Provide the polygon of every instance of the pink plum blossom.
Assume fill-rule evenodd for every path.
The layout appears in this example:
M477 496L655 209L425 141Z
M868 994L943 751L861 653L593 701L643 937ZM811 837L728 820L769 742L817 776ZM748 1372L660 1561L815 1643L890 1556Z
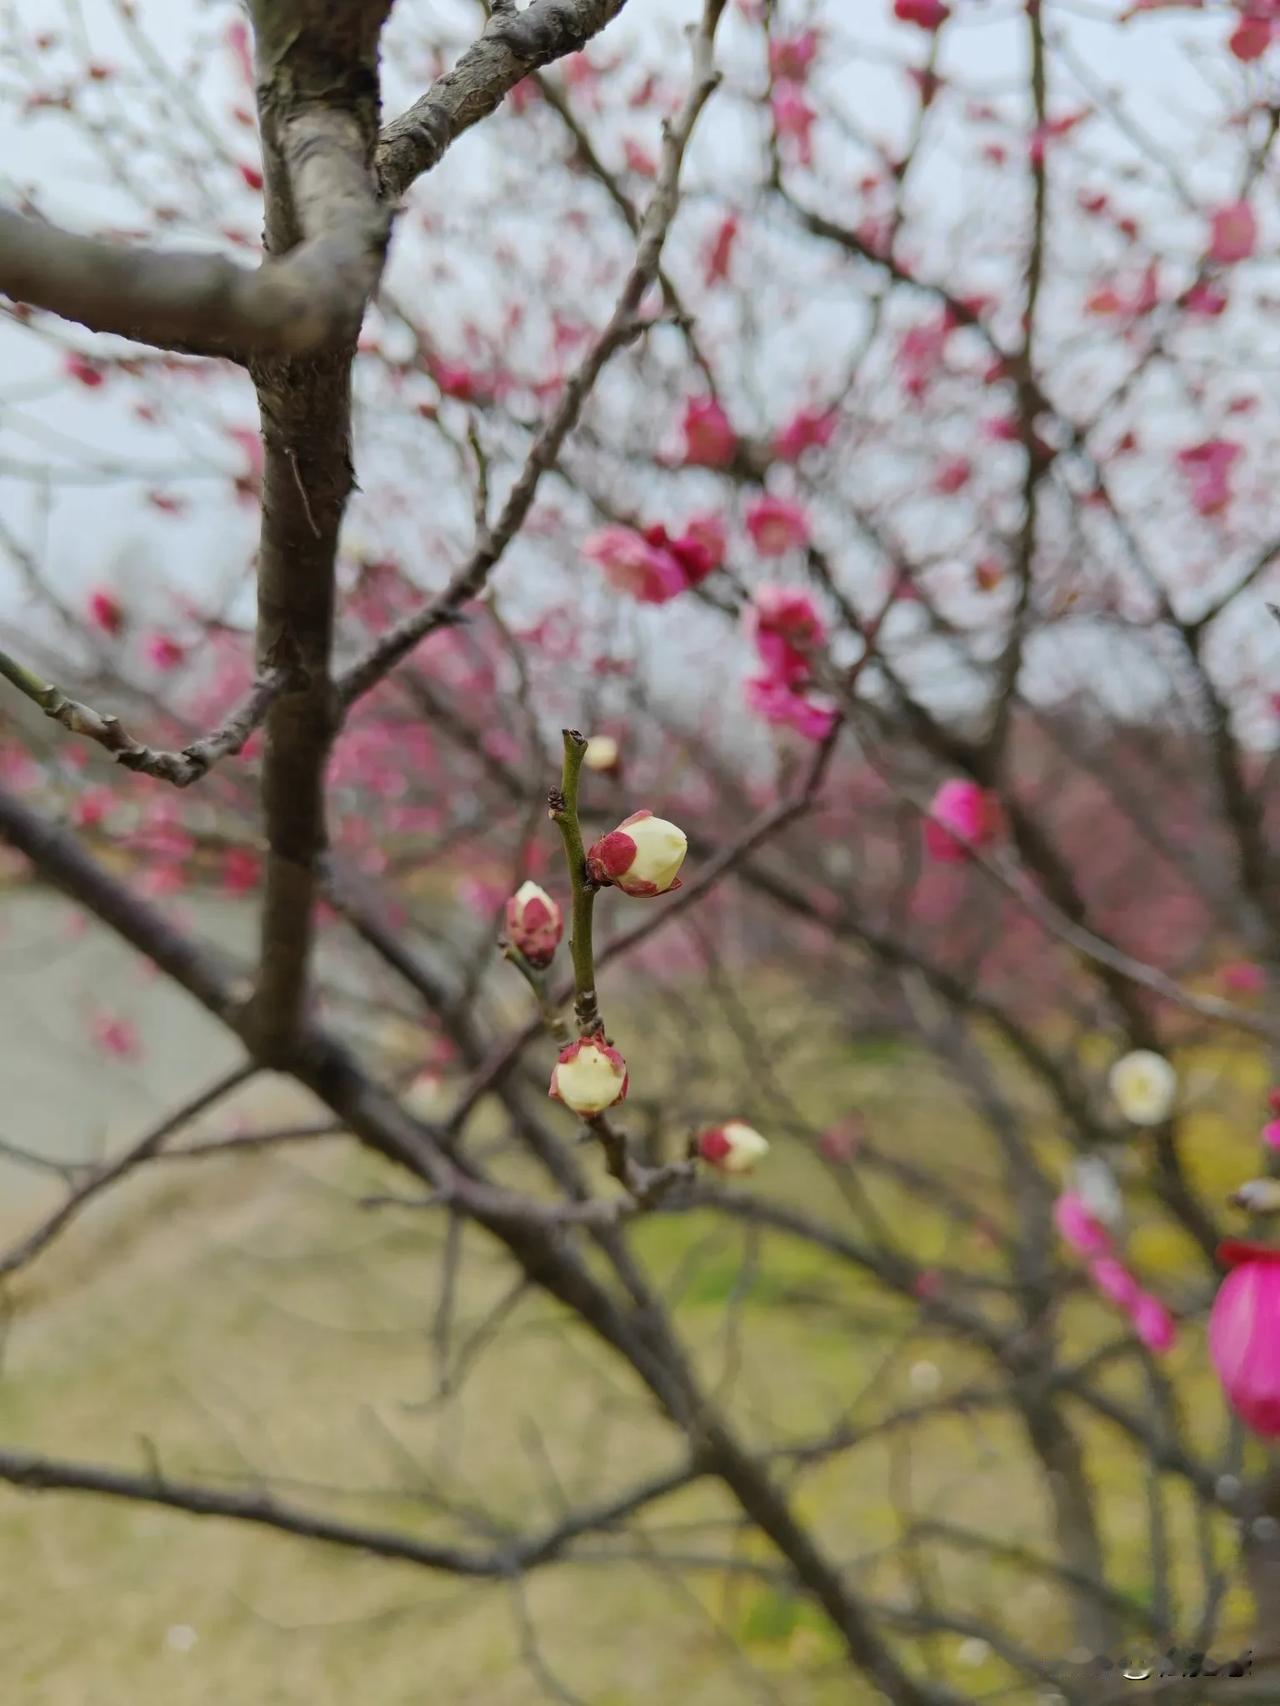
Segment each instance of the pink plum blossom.
M1079 1194L1074 1191L1064 1191L1055 1201L1053 1213L1056 1227L1066 1243L1080 1255L1094 1257L1110 1256L1112 1246L1110 1235L1088 1210Z
M709 397L690 398L686 404L682 425L684 440L684 465L722 468L731 464L736 453L737 439L726 413L718 401Z
M936 791L923 825L925 845L930 857L942 863L960 863L969 858L973 850L989 846L1000 832L1001 816L998 801L975 781L954 777L942 783Z
M583 545L583 554L601 567L610 585L644 603L662 604L684 592L690 583L684 567L672 551L631 528L619 525L609 525L588 536Z
M745 513L746 526L759 553L767 557L781 556L791 549L804 548L809 542L810 534L807 516L801 505L766 494L754 502Z
M1110 1301L1128 1312L1135 1307L1141 1294L1138 1282L1120 1260L1108 1255L1101 1255L1091 1262L1088 1270L1090 1277L1098 1291Z
M1273 1119L1264 1124L1261 1133L1261 1139L1264 1144L1274 1150L1280 1150L1280 1119Z
M1138 1337L1147 1348L1159 1354L1171 1349L1176 1339L1176 1326L1168 1310L1162 1302L1150 1294L1140 1292L1129 1311L1131 1320Z
M1211 215L1208 259L1220 265L1227 265L1251 258L1255 251L1257 239L1257 222L1252 206L1246 201L1238 201L1217 208Z
M773 676L751 678L744 684L748 707L771 724L790 727L805 738L816 742L825 739L835 722L836 709L819 704Z
M950 14L950 8L940 0L894 0L893 9L894 17L900 21L911 23L928 32L935 32L945 23Z
M770 676L785 683L794 683L807 678L811 672L809 659L812 652L823 644L826 636L825 625L811 596L803 590L779 584L766 584L758 589L745 615L746 630Z
M1266 1438L1280 1437L1280 1249L1242 1241L1229 1241L1218 1246L1218 1258L1230 1268L1217 1293L1208 1324L1208 1350L1230 1406L1252 1431Z
M775 458L787 462L796 462L809 449L824 448L830 443L838 423L838 411L801 410L792 417L774 438L773 449Z

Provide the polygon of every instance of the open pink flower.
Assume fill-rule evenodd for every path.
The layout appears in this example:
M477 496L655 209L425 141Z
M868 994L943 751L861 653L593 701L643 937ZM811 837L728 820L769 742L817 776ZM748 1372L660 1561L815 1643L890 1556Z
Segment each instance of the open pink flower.
M1246 201L1237 201L1218 208L1211 213L1208 258L1219 265L1228 265L1248 259L1255 253L1257 238L1257 222L1252 206Z
M736 435L723 408L713 397L690 398L686 405L682 426L685 444L684 461L686 465L722 468L733 462L737 445Z
M1056 1199L1053 1212L1055 1224L1061 1236L1078 1254L1093 1257L1102 1257L1111 1255L1112 1245L1110 1235L1088 1210L1079 1194L1074 1191L1065 1191Z
M1265 1123L1261 1132L1261 1139L1264 1144L1274 1150L1280 1150L1280 1119L1274 1119Z
M942 783L935 794L922 827L926 849L934 860L945 863L961 863L970 857L973 850L987 847L997 838L1001 825L999 801L974 781L954 777Z
M785 499L766 495L754 502L746 512L746 525L758 552L765 557L779 556L794 548L803 548L809 543L810 533L807 517L802 507Z
M770 678L785 684L795 684L811 675L810 655L825 641L825 626L811 596L803 590L776 584L768 584L758 589L746 614L746 627Z
M1266 1438L1280 1437L1280 1249L1243 1241L1226 1241L1218 1247L1218 1258L1231 1269L1220 1287L1211 1312L1208 1327L1209 1354L1231 1407L1254 1432Z
M685 591L690 583L682 564L669 548L653 543L645 535L622 525L609 525L589 535L583 544L583 554L601 567L610 585L644 603L664 603Z
M837 714L834 708L816 702L806 694L771 676L749 678L744 686L748 706L772 725L790 727L805 738L815 742L825 739L833 725Z

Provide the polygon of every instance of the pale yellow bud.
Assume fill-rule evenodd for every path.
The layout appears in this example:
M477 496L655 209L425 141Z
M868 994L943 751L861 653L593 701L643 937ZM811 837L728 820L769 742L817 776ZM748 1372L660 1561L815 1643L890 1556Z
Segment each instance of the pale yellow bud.
M1162 1123L1172 1113L1177 1093L1177 1076L1174 1068L1164 1057L1150 1050L1136 1050L1114 1062L1109 1077L1111 1091L1121 1112L1133 1124L1152 1126Z
M628 1085L627 1066L621 1055L599 1036L574 1042L560 1052L551 1077L549 1095L560 1100L572 1111L583 1118L598 1114L625 1097Z
M619 757L618 741L613 737L605 735L596 735L588 738L582 762L586 768L598 772L609 772L617 768Z

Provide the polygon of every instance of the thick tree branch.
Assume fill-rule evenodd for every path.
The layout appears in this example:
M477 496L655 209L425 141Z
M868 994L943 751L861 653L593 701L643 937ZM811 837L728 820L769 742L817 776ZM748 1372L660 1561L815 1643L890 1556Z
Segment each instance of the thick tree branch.
M421 99L383 129L375 165L384 199L397 201L416 178L436 165L455 138L494 111L512 87L535 69L578 50L620 13L627 0L535 0L521 13L495 7L485 29L450 72L441 77Z

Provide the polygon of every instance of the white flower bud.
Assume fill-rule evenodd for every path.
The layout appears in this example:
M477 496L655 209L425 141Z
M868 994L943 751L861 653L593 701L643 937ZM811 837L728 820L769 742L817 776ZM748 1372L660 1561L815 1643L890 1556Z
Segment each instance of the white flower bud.
M1122 1114L1133 1124L1152 1126L1160 1124L1170 1116L1177 1096L1177 1076L1174 1068L1164 1057L1150 1050L1136 1050L1113 1063L1109 1077L1111 1091Z
M589 872L598 884L614 884L630 896L644 897L665 893L680 886L678 874L687 852L687 838L679 827L643 809L625 819L617 828L593 844L586 855Z
M766 1139L753 1128L741 1121L727 1121L723 1125L703 1131L697 1139L697 1153L705 1161L725 1173L748 1173L768 1151L769 1145Z
M584 1118L599 1114L625 1097L629 1081L625 1060L598 1034L571 1044L561 1051L552 1072L549 1095L561 1101L573 1112Z
M582 763L586 768L596 772L611 773L617 769L619 760L619 749L617 740L613 736L602 735L588 737Z

